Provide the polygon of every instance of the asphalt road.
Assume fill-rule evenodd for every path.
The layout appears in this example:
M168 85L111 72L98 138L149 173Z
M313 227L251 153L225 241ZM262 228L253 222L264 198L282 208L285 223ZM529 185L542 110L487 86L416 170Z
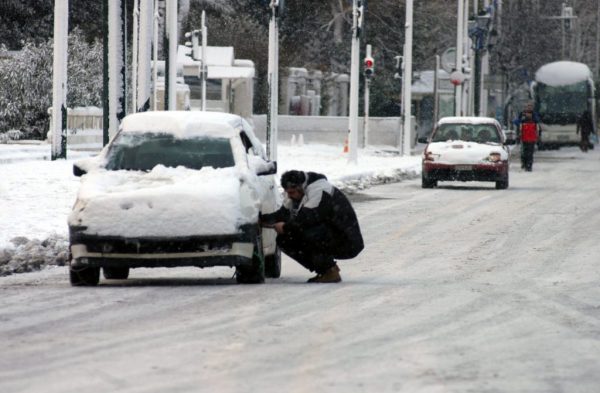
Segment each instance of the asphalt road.
M521 172L516 161L511 168L509 190L494 190L494 183L442 183L433 190L420 189L420 179L375 187L352 197L360 219L367 247L357 259L341 262L342 284L305 284L310 274L285 257L282 278L254 286L235 285L232 269L135 269L127 281L102 280L97 288L70 288L65 267L0 278L0 392L299 392L600 392L600 203L600 152L581 153L575 149L537 153L533 173Z

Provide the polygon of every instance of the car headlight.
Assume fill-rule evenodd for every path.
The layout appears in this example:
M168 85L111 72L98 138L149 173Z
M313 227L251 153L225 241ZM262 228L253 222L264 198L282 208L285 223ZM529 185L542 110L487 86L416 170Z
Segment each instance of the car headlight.
M497 152L491 152L488 157L486 157L485 161L491 162L493 163L497 163L501 161L501 154Z
M429 151L425 151L423 155L423 159L424 161L433 162L440 157L440 154L435 154Z

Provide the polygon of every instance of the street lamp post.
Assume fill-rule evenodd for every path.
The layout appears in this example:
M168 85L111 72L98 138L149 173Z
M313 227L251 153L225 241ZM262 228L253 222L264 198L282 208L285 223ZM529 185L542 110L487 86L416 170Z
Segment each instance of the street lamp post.
M481 116L481 97L482 75L481 71L482 65L482 54L486 51L487 39L489 32L489 26L491 19L490 15L487 13L482 13L474 17L474 23L469 30L469 35L472 41L472 48L475 54L474 85L474 112L476 116Z

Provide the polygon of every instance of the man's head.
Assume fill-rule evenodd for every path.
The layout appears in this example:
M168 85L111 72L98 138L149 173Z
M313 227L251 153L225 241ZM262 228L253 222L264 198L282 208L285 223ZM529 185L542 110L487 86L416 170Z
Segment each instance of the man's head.
M287 194L289 198L295 201L298 201L302 199L304 195L304 183L306 180L306 176L304 172L295 170L291 170L282 174L281 179L281 185Z

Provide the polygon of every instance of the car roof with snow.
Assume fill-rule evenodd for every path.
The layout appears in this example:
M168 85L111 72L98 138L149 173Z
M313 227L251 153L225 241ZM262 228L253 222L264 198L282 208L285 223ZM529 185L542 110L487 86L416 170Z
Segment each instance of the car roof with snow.
M444 117L438 121L438 125L447 124L492 124L500 127L500 125L496 119L488 117L461 116L463 117Z
M171 134L177 138L185 138L202 136L217 137L224 137L228 138L236 135L243 124L241 117L233 114L217 112L187 111L150 111L148 112L142 112L129 115L124 118L121 127L121 132L128 133L145 133L149 132L166 133Z

